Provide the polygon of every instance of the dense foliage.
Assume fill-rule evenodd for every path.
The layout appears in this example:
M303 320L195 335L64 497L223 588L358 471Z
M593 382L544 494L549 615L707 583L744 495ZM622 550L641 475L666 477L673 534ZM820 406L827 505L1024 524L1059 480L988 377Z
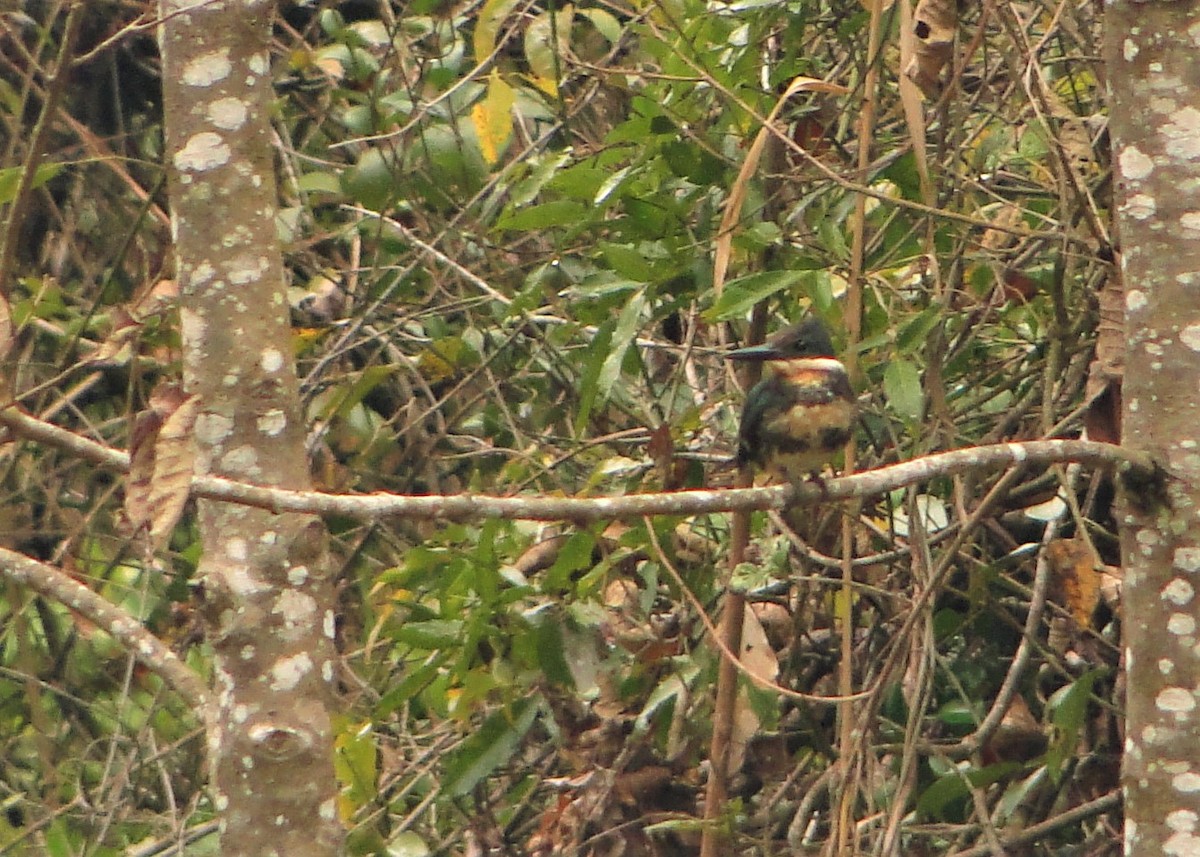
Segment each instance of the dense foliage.
M770 329L813 312L855 353L862 413L859 468L983 442L1078 435L1109 267L1103 89L1092 7L1011 3L964 10L962 50L916 128L898 90L900 7L879 16L882 50L868 57L870 10L847 0L547 4L526 0L289 5L275 28L280 233L292 275L292 312L316 479L329 491L601 495L727 485L741 391L719 355L756 310ZM868 853L883 836L909 854L966 852L1045 822L1048 848L1111 844L1118 743L1114 618L1095 598L1096 563L1116 563L1106 482L1069 470L949 478L848 508L753 522L752 565L739 568L778 662L778 684L805 694L836 694L837 615L852 615L858 743L843 746L829 706L747 687L744 709L755 725L725 820L739 854L780 854L822 842L839 804L847 799ZM499 521L445 525L331 520L341 566L341 809L357 853L462 853L492 845L510 854L674 854L694 845L717 659L695 606L716 614L729 527L720 516L586 527ZM73 47L70 85L53 113L8 271L14 338L6 395L31 413L114 447L129 447L131 424L157 382L179 374L154 46L137 4L100 5ZM1 850L34 854L151 854L216 817L201 787L199 724L158 682L68 608L9 586L0 594ZM196 530L186 519L164 554L147 558L122 522L117 479L55 447L10 437L3 456L2 544L60 566L128 609L203 671L207 653L193 611ZM2 13L0 203L12 205L60 40L54 12ZM787 87L802 76L841 85L845 94L803 92L786 100L756 172L740 176L750 146ZM852 514L858 585L850 602L836 596L842 516ZM714 286L714 248L736 188L728 282ZM1005 686L999 728L975 747L968 741ZM876 117L866 171L855 167L866 104ZM862 302L861 338L848 343L847 293ZM854 239L858 192L868 192L861 254ZM833 760L850 758L851 777L835 783ZM1033 610L1031 648L1013 661ZM1063 813L1097 798L1095 813Z

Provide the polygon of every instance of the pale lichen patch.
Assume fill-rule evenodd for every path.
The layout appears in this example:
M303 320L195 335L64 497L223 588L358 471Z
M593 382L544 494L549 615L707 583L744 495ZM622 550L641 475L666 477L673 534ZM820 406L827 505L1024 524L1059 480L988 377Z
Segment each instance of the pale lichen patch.
M174 154L173 161L175 167L182 172L203 172L227 164L232 155L231 150L219 134L209 131L203 131L192 136L179 151Z
M1194 634L1196 625L1195 618L1189 614L1183 613L1174 613L1169 618L1167 624L1167 628L1170 633L1181 636Z
M245 124L248 113L245 102L236 98L226 97L215 100L208 105L207 112L208 119L217 127L227 130L238 130Z
M283 368L283 352L276 348L267 347L263 349L261 354L258 357L258 364L264 372L277 372Z
M1125 303L1127 312L1133 312L1143 310L1147 305L1148 301L1144 291L1137 289L1131 289L1126 292Z
M1153 216L1157 209L1155 198L1149 195L1140 193L1128 198L1122 207L1129 216L1136 220L1145 220Z
M293 589L289 589L282 592L277 598L272 611L282 617L286 627L293 629L299 626L311 624L312 617L317 613L317 603L311 596Z
M223 48L194 58L185 65L182 74L182 80L185 85L198 87L207 87L227 78L232 70L232 65L229 59L229 48Z
M242 565L233 567L226 575L226 579L232 592L240 597L247 597L263 591L269 589L269 585L255 577L249 566Z
M1200 817L1196 812L1186 809L1178 809L1168 813L1165 820L1166 824L1171 830L1188 832L1194 830Z
M313 664L312 660L307 653L302 652L295 655L279 659L271 668L271 688L276 691L282 691L294 689L299 682L312 670Z
M1172 785L1175 790L1180 792L1189 793L1200 791L1200 774L1191 771L1175 774L1172 780Z
M1152 159L1135 146L1127 146L1120 154L1119 161L1122 175L1128 179L1137 180L1146 178L1153 171L1154 165Z
M271 409L257 418L256 425L260 433L273 437L278 435L287 427L287 418L285 413L279 409Z
M1163 844L1163 853L1172 857L1200 857L1200 838L1191 832L1177 831L1170 836Z
M191 271L189 279L189 285L194 288L208 284L216 275L216 268L209 262L205 259L195 266Z
M194 428L196 439L202 444L208 446L214 446L226 440L233 433L234 425L233 419L225 415L206 411L198 416Z
M1200 547L1181 547L1176 549L1173 555L1173 566L1183 571L1191 573L1200 571Z
M1163 689L1157 696L1155 702L1157 708L1161 711L1182 714L1195 709L1196 702L1191 692L1181 687L1169 687Z
M226 452L221 458L221 466L226 472L247 475L258 475L259 471L258 458L258 451L253 445L243 444Z
M244 562L248 555L248 546L245 540L239 537L231 537L225 541L225 552L226 556L233 560L240 562Z
M1180 578L1174 578L1162 589L1161 594L1162 599L1180 606L1187 604L1195 597L1195 588L1187 581Z
M244 285L259 280L269 268L269 260L264 256L257 256L243 255L235 259L229 273L229 280L236 285Z
M1186 326L1180 331L1179 338L1182 343L1193 351L1200 351L1200 324L1194 323Z
M1186 232L1200 233L1200 211L1185 212L1180 218L1179 222L1182 229Z
M1190 105L1176 112L1170 121L1162 126L1162 134L1166 138L1165 151L1173 157L1191 160L1200 158L1200 110Z
M181 333L184 341L194 346L199 350L203 350L203 345L207 330L207 323L204 317L193 309L184 305L180 310L180 323Z

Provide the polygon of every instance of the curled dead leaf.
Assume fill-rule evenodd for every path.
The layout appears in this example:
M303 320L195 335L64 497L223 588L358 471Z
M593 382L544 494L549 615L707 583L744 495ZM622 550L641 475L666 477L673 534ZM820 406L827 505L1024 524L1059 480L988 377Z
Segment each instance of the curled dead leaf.
M185 393L177 384L161 384L151 393L149 408L135 417L130 450L131 463L125 491L125 512L134 529L147 531L152 550L162 547L181 516L189 495L196 455L192 431L200 406L200 398Z
M912 55L904 67L904 75L915 83L927 98L934 99L939 96L942 88L941 72L952 56L954 42L958 25L958 7L955 0L920 0L914 13Z

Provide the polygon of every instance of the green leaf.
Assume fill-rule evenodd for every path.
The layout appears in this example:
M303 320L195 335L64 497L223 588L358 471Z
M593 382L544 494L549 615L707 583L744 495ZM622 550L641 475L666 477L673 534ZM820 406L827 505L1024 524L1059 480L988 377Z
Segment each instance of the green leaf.
M924 411L924 399L919 370L915 364L907 360L898 359L888 363L884 373L884 391L892 410L904 418L915 421L921 419Z
M751 310L754 305L777 293L800 283L810 272L793 270L758 272L725 283L724 291L712 307L702 313L703 318L710 323L729 320L742 317Z
M552 684L562 687L574 688L574 680L570 667L566 660L564 639L558 610L543 610L534 618L532 630L534 639L537 662L543 673Z
M629 245L606 242L600 242L599 246L606 260L615 272L621 276L640 282L647 282L653 279L654 271L652 266L641 252Z
M1103 667L1089 671L1069 685L1055 692L1047 702L1051 721L1058 731L1046 753L1046 766L1054 783L1059 783L1065 762L1076 750L1079 732L1083 725L1095 682L1108 672Z
M339 799L345 809L356 811L366 803L374 799L377 793L376 783L377 757L375 738L368 722L359 728L350 729L351 723L335 737L335 753L334 760L336 777L342 786Z
M531 207L507 213L499 218L495 228L517 231L527 231L543 229L555 226L575 226L585 219L589 208L578 202L570 200L555 200Z
M931 332L941 321L944 311L941 306L936 305L928 308L902 326L897 336L896 347L900 354L911 354L923 349Z
M452 797L460 797L470 792L482 779L511 758L536 717L539 707L536 698L519 699L507 710L499 711L487 719L480 728L465 739L445 762L442 791Z
M387 844L386 857L427 857L432 853L427 843L416 833L412 831L403 831L391 839Z
M603 180L595 194L593 201L596 206L602 206L613 194L629 176L632 170L632 166L627 166L610 175Z
M363 207L373 211L384 211L398 194L395 178L396 172L394 159L386 155L383 150L376 148L369 148L363 154L355 166L343 175L342 188L345 193Z
M977 721L976 713L968 702L961 700L953 700L944 704L939 708L937 716L942 722L952 726L973 726Z
M393 629L390 635L398 642L405 643L424 650L433 650L451 648L460 644L464 629L464 622L460 620L439 620L433 620L406 622Z
M338 390L336 394L328 397L319 413L321 419L327 420L333 417L346 418L354 408L372 391L398 370L396 366L376 366L367 367L361 371L356 379L347 387Z
M15 197L24 168L19 166L0 170L0 205L11 203ZM34 178L30 186L30 190L39 188L59 173L64 165L60 163L54 162L39 165L36 170Z
M301 175L297 180L297 188L303 192L312 193L320 193L341 196L343 188L339 176L331 172L309 172Z
M402 681L383 695L375 706L374 714L375 720L382 720L414 698L437 677L443 666L451 658L451 652L443 651L430 656L418 667L407 672Z
M969 786L983 789L1022 767L1018 762L1004 762L978 769L972 768L953 770L941 776L922 793L917 802L916 808L922 815L944 821L960 820L964 804L969 798Z
M567 589L570 579L570 575L591 565L595 542L593 534L584 529L570 535L559 550L554 562L544 575L542 588L542 592L560 592Z
M560 169L570 161L571 157L569 153L556 153L546 157L535 165L530 174L515 185L509 195L509 204L512 209L516 209L526 205L533 200L547 183L554 178Z
M621 310L612 338L610 350L601 367L597 382L597 393L600 401L606 401L620 375L623 362L631 344L639 331L645 302L645 292L637 292Z
M563 55L567 47L574 14L573 8L569 6L557 13L548 11L539 14L526 24L524 38L524 51L526 59L534 75L534 83L548 95L557 96L559 79L563 66Z
M596 28L610 44L614 45L619 42L623 28L615 16L602 9L578 9L577 14L590 20Z
M575 417L575 431L581 434L589 419L591 411L597 398L599 376L608 354L615 324L611 319L600 325L588 351L588 355L579 380L579 408Z

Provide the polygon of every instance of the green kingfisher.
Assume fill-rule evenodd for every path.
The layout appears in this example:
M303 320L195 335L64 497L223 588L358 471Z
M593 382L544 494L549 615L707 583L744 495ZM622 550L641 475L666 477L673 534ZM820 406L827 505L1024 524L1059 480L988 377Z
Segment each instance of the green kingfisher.
M749 391L743 408L738 439L737 463L742 466L751 464L774 477L796 482L816 474L837 455L851 437L856 416L855 399L845 365L835 357L828 331L819 319L809 318L779 332L762 345L739 349L725 355L728 359L766 361L770 372Z

